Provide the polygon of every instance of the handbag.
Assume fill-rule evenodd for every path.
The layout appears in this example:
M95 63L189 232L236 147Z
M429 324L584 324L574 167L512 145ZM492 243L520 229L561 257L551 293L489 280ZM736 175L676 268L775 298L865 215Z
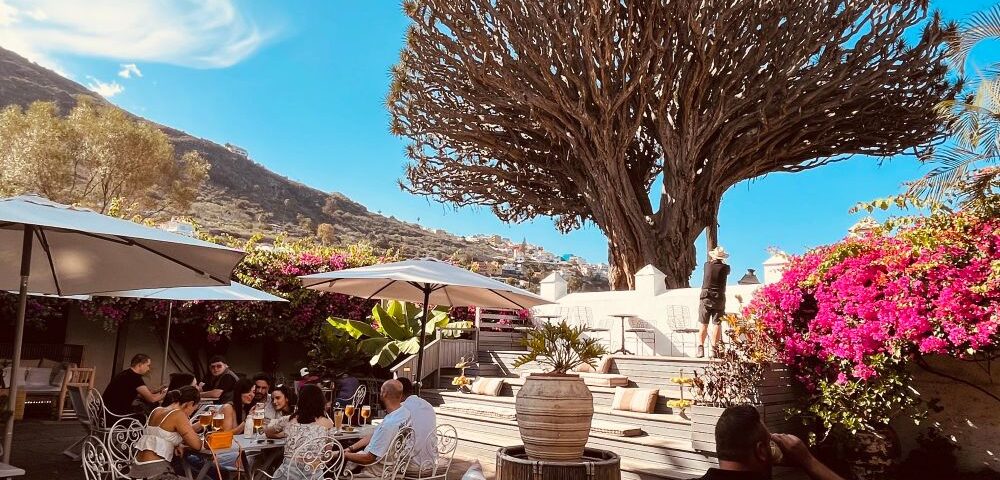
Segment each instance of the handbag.
M220 431L206 434L206 445L212 450L217 450L228 449L232 447L234 435L232 431Z

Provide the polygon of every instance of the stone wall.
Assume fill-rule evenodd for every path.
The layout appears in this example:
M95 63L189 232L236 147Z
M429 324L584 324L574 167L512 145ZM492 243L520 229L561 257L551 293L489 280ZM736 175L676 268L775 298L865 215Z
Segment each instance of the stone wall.
M918 446L916 441L919 434L932 425L939 426L943 432L959 449L956 453L961 469L975 472L985 467L1000 472L1000 402L965 384L926 371L918 367L913 370L915 382L911 386L917 390L925 401L937 400L936 405L941 411L930 413L928 420L918 425L909 420L897 420L893 425L899 435L903 451L903 459L914 448ZM927 360L932 369L970 382L1000 397L1000 361L993 361L990 366L944 357L932 357Z

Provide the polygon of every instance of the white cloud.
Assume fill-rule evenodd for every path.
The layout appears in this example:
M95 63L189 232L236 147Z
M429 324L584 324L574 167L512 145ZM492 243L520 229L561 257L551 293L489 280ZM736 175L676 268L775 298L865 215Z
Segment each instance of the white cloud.
M116 59L132 62L139 61L164 63L197 68L221 68L231 66L252 55L274 32L264 32L249 18L237 9L232 0L149 0L139 1L91 0L84 2L76 0L0 0L0 46L14 51L44 66L59 69L53 57L63 54L69 54Z
M126 79L130 78L134 75L136 77L142 77L142 73L135 63L131 63L129 64L121 64L121 69L118 73L118 77L119 76Z
M124 87L120 84L114 81L109 83L105 83L93 77L87 77L91 80L86 84L87 88L97 93L105 98L110 98L124 91Z

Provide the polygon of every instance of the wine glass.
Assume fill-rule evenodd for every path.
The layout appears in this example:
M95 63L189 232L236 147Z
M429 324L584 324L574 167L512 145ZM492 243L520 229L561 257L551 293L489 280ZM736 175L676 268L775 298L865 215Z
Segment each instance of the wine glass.
M371 409L369 405L363 405L360 410L360 414L363 420L363 425L366 425L368 419L371 415Z
M352 427L352 418L355 412L355 407L353 404L349 404L345 406L344 412L347 417L348 423L348 427Z

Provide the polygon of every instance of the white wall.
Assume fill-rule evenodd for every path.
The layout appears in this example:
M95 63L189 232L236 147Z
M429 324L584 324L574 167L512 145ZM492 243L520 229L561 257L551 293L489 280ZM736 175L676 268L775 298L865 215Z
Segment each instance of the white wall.
M697 327L700 288L672 289L658 295L650 295L643 292L631 291L619 291L571 293L559 299L557 304L535 307L536 314L549 313L557 314L562 307L584 306L590 309L595 326L610 328L610 337L612 349L617 349L621 343L621 321L610 317L611 314L632 314L649 323L657 330L654 353L651 341L647 341L636 350L637 341L633 333L626 334L626 344L633 353L644 355L654 355L693 356L696 342L693 334L688 334L682 353L680 337L675 337L676 345L672 346L669 340L671 330L666 324L665 310L668 305L678 305L687 306L689 314L688 324L692 329ZM742 308L736 296L741 295L745 304L762 285L728 285L727 294L726 312L737 312ZM608 334L595 334L600 338L608 338Z

